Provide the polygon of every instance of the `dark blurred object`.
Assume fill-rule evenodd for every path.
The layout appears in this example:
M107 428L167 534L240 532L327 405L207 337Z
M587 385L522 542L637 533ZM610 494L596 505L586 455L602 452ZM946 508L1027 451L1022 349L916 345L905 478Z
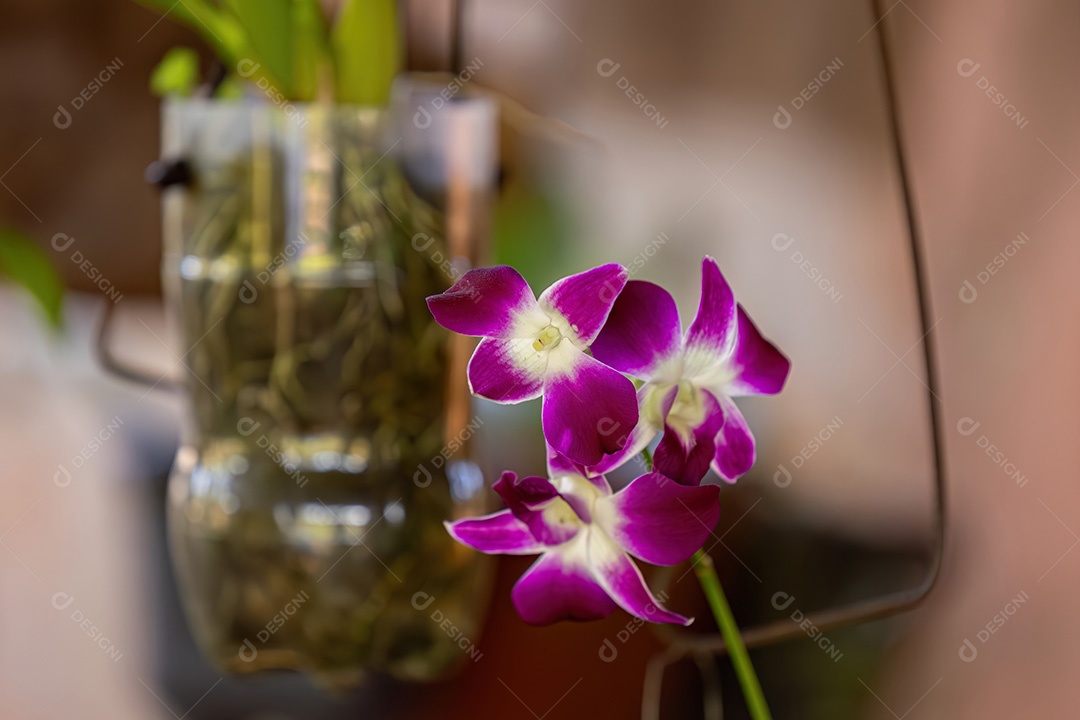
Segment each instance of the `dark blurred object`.
M147 166L144 176L146 182L161 189L165 189L175 185L189 186L194 181L190 165L185 159L163 159L154 161Z

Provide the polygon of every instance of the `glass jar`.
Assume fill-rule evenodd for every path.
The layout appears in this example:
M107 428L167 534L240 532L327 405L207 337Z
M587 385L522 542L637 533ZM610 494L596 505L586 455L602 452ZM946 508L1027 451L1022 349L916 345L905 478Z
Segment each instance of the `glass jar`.
M454 136L467 128L474 146L493 146L492 111L452 129L399 123L383 109L189 101L167 103L163 121L163 156L184 161L189 183L167 189L163 198L165 248L163 274L167 305L181 341L191 416L169 483L168 518L171 552L190 625L206 656L228 671L244 673L271 668L300 669L329 687L355 684L370 670L417 681L440 677L474 652L487 590L480 558L449 538L442 521L483 511L484 480L467 447L476 428L461 370L469 349L433 322L424 297L446 289L469 261L475 237L447 235L448 214L476 212L476 201L454 211L451 196L481 197L490 174L476 170L492 152L474 158L464 172L453 172ZM459 227L476 228L475 219L462 218ZM410 182L418 167L426 182Z

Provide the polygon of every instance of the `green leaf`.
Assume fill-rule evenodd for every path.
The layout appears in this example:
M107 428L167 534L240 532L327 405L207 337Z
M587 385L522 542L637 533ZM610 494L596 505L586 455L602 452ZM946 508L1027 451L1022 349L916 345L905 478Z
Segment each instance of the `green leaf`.
M389 98L391 82L401 68L402 53L395 0L344 0L339 17L332 30L331 40L336 70L336 93L338 102L362 104L385 104Z
M288 97L293 97L292 79L293 67L292 0L225 0L225 5L235 18L247 38L247 47L253 60L262 64L262 69L279 92Z
M195 30L214 51L219 58L233 70L241 59L252 58L253 53L249 50L244 30L235 17L225 14L220 8L203 0L184 0L180 3L173 0L137 0L135 1Z
M321 67L327 58L328 51L325 20L318 0L294 0L292 7L293 26L294 30L292 41L293 63L292 89L294 98L303 101L310 101L315 99L318 93Z
M59 329L62 325L62 305L64 286L50 259L37 245L33 240L18 232L9 230L0 230L0 273L28 290L38 302L53 327Z
M175 47L168 51L151 75L150 86L153 93L161 97L172 95L186 97L192 95L199 81L200 69L200 58L195 50L185 47Z
M228 75L220 84L215 93L214 97L219 100L226 100L235 101L244 98L245 83L241 79L234 75Z

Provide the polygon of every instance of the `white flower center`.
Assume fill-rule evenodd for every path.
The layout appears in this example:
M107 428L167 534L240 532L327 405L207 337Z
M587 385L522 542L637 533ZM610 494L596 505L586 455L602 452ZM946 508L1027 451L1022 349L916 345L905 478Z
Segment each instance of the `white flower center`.
M557 346L564 337L561 332L554 324L550 324L542 330L540 332L532 344L533 349L539 352L546 349L550 350Z
M592 523L592 517L597 499L601 496L601 492L593 482L579 475L569 474L557 478L553 478L553 482L560 493L567 501L577 516L587 525Z
M557 499L557 501L550 504L542 511L544 522L549 526L557 526L561 529L570 529L582 527L583 523L570 505L564 499Z
M685 380L679 383L677 395L670 414L689 423L699 424L704 419L705 411L702 392L694 383Z
M704 421L706 410L701 388L688 380L682 380L677 385L677 395L666 420L667 424L684 437L688 437L692 430ZM657 384L653 386L645 402L645 418L654 427L663 429L665 420L662 414L662 400L671 390L673 383Z

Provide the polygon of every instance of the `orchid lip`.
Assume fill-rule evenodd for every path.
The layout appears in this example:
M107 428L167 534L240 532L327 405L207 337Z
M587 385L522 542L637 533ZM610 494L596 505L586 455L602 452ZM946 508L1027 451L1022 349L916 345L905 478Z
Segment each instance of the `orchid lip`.
M563 538L561 542L571 542L583 529L587 531L587 524L590 520L581 518L579 512L572 502L567 502L568 498L562 498L562 502L553 503L541 511L544 521L555 530L556 536Z
M538 554L542 555L516 585L513 593L514 605L527 623L546 624L562 619L592 619L606 616L619 606L642 620L687 625L691 619L662 608L661 601L652 594L634 558L651 564L674 565L687 559L707 538L719 515L718 487L686 487L653 472L639 477L614 495L604 479L600 484L569 467L562 467L546 479L534 476L518 480L513 472L505 472L495 488L511 508L482 518L466 519L447 525L452 535L460 542L490 554Z
M601 495L599 489L590 481L579 475L564 475L556 480L556 486L563 498L582 522L590 525L593 521L593 512L596 501Z
M684 381L678 384L678 390L671 414L684 419L695 426L700 424L703 419L705 411L700 390L695 384L689 381Z

